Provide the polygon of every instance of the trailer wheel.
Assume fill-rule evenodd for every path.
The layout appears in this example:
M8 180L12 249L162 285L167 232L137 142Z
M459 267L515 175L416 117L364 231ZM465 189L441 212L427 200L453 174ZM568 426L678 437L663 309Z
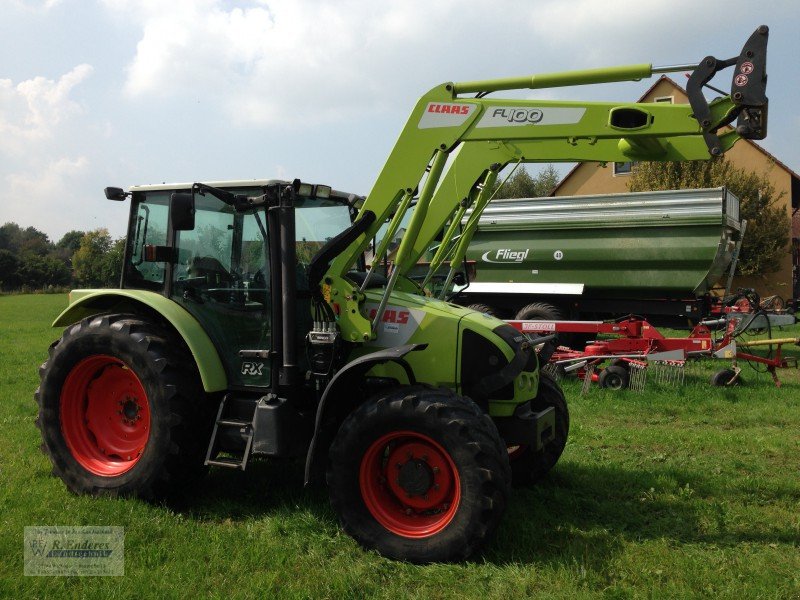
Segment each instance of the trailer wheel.
M40 385L35 394L39 412L36 422L43 440L42 449L52 462L54 475L58 476L72 492L80 494L134 496L150 499L174 496L185 492L204 474L203 458L211 427L211 413L193 361L177 339L167 331L136 316L116 314L90 317L68 328L60 339L50 347L48 360L40 367Z
M723 369L713 374L710 381L712 385L724 387L736 386L741 383L741 378L736 376L738 374L732 369Z
M555 438L539 452L533 451L531 446L523 445L508 447L507 450L512 471L512 480L515 485L528 485L536 483L549 473L559 460L565 448L569 431L569 414L567 404L563 392L554 378L546 372L540 372L539 392L536 398L531 401L532 409L537 412L550 407L555 408L556 424Z
M478 304L471 304L466 307L468 309L487 314L491 316L497 316L497 311L492 307L488 305L484 304L476 303Z
M494 423L470 400L456 395L449 390L412 386L370 398L345 419L330 449L327 476L330 499L345 531L367 548L375 549L387 557L419 563L465 559L484 545L497 529L509 496L511 475L507 455Z
M561 319L561 314L558 308L552 305L545 303L532 303L525 306L518 311L515 317L516 320L557 320Z
M601 371L599 378L599 387L614 390L619 390L626 389L629 384L630 375L628 369L620 365L611 365Z

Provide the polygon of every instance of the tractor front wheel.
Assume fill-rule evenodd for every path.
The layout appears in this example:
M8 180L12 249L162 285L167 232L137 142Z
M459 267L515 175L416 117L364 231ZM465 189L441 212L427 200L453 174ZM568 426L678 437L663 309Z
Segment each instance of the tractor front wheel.
M387 557L418 563L464 559L484 545L497 529L509 495L510 475L507 456L494 423L471 401L444 389L411 386L369 399L344 420L330 449L327 476L331 504L338 514L344 530L365 547L375 549Z
M193 361L179 339L163 328L132 315L116 315L89 317L68 328L60 339L50 347L49 358L40 368L40 385L35 395L39 410L37 422L43 440L42 449L52 462L54 474L63 480L69 490L79 494L136 496L146 498L174 496L185 492L204 474L203 457L210 433L211 419L210 408Z

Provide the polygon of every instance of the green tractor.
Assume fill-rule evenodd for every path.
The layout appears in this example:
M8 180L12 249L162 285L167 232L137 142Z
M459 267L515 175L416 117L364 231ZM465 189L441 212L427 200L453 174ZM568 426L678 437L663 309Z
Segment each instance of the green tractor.
M132 201L120 289L72 291L68 308L53 323L65 332L50 348L36 395L44 450L67 487L74 493L162 498L186 494L209 466L245 470L252 457L304 458L306 483L324 482L343 528L364 546L391 557L416 562L464 559L482 547L497 530L514 483L536 482L553 468L565 448L569 426L568 408L557 383L539 371L537 355L548 339L529 339L496 318L431 297L408 273L439 234L461 220L465 206L485 207L500 168L513 161L616 161L705 159L725 152L739 137L759 139L766 135L766 26L751 35L739 58L657 69L646 65L437 86L420 99L367 199L300 181L259 180L106 188L108 199ZM692 69L688 88L692 106L487 99L489 92L639 79L656 73ZM391 240L414 199L417 203L393 260L387 265L385 241L374 245L372 266L364 265L364 252L383 226ZM719 69L735 65L732 93L708 103L700 90ZM454 260L447 284L458 279Z

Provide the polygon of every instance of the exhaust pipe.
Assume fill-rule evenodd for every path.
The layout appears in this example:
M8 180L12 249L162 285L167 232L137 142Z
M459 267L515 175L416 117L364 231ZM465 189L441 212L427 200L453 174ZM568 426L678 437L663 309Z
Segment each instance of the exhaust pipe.
M292 184L281 191L278 210L280 226L280 259L282 286L281 295L282 329L282 364L279 376L279 386L290 386L294 384L297 367L296 356L296 275L296 246L294 201L301 180L296 179Z

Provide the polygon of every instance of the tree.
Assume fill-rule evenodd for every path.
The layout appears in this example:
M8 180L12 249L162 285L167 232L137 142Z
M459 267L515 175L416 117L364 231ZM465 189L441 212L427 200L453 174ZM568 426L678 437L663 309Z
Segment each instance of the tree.
M552 164L549 164L542 168L534 179L536 183L536 189L537 197L549 196L560 182L561 180L560 176Z
M20 253L30 253L39 256L44 256L50 253L54 248L47 235L33 227L28 227L22 231L22 236L20 246Z
M72 259L74 279L78 285L88 287L99 287L104 285L107 273L105 256L112 247L112 239L106 228L86 232L81 239L79 248L74 254Z
M518 168L496 195L495 198L530 198L547 196L558 184L560 180L558 173L552 165L547 164L536 176L532 177L525 167ZM495 190L501 184L497 183Z
M42 289L48 286L61 286L66 285L70 282L71 274L67 265L52 254L44 256L29 252L21 254L21 261L18 270L19 277L22 285L35 289Z
M114 241L104 257L102 265L102 281L104 287L116 287L119 285L124 253L125 243L125 239L121 238Z
M64 234L57 244L56 243L57 248L64 248L68 249L73 253L79 249L81 240L84 236L84 232L76 230L71 230Z
M63 235L56 245L56 254L68 264L75 252L79 249L81 240L83 238L84 232L75 230L71 230Z
M53 245L46 234L33 227L28 227L23 229L13 222L9 222L0 227L0 249L8 250L17 255L24 252L28 252L42 256L47 254L53 250Z
M21 229L16 223L8 222L1 226L0 227L0 250L6 250L16 255L16 254L19 249L19 244L21 233Z
M9 250L2 248L0 251L0 290L12 290L17 288L21 283L18 272L19 266L19 260L15 254Z
M766 173L758 174L732 165L725 157L704 161L664 162L640 162L635 165L628 185L630 191L642 191L708 188L725 186L740 199L740 218L748 221L736 273L742 275L756 275L779 271L781 258L785 256L789 239L790 217L778 204L784 193L777 194Z

